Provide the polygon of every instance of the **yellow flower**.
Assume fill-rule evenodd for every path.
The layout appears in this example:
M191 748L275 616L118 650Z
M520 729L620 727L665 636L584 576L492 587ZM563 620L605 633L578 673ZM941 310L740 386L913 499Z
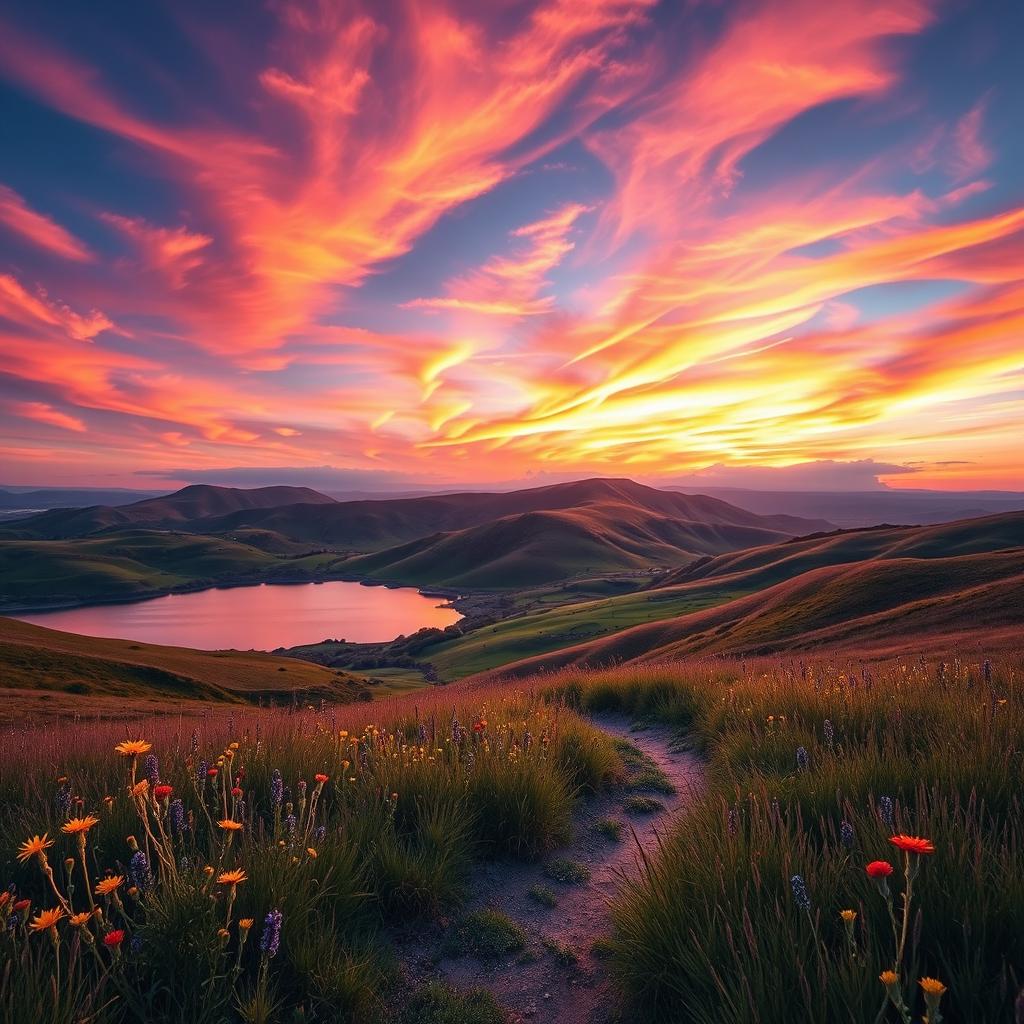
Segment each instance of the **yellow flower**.
M35 932L41 932L56 926L57 922L65 916L65 911L61 908L57 907L52 909L42 911L29 923L29 929Z
M843 921L847 923L851 923L856 919L857 915L856 911L848 909L840 912L840 916Z
M115 746L115 751L123 756L138 756L149 752L152 748L152 744L147 741L139 739L123 741Z
M117 875L105 878L98 882L95 888L96 895L103 896L107 896L112 894L126 881L124 876Z
M82 834L86 833L95 825L99 823L99 819L92 815L88 815L84 817L71 819L62 826L62 832L66 834Z
M934 998L940 997L947 991L947 987L943 983L937 979L928 977L924 977L919 980L919 984L926 996L930 996Z
M25 862L35 855L45 859L45 850L53 845L53 842L48 839L48 833L44 833L43 836L36 835L27 840L20 845L17 857L19 861Z
M218 823L219 827L224 831L231 832L241 830L243 826L242 823L229 819L219 820Z
M891 970L886 970L881 973L879 977L880 981L888 988L896 984L898 980L896 973Z
M81 927L88 923L92 916L92 912L82 912L76 914L69 918L69 923L76 927Z
M235 869L223 872L217 878L217 884L225 884L235 886L247 880L246 872L242 869Z

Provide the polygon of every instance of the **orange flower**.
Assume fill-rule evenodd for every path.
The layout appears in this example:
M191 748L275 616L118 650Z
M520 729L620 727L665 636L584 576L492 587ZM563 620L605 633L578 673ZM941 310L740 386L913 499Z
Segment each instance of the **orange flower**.
M62 832L66 834L82 834L86 833L95 825L99 823L99 819L92 815L88 815L84 817L71 819L62 826Z
M242 823L229 819L219 820L218 824L221 829L228 832L240 831L243 827Z
M103 896L107 896L113 894L124 882L126 877L117 875L105 878L98 882L95 888L96 895Z
M152 744L147 741L139 739L123 741L115 746L115 751L123 756L139 756L149 752L152 748Z
M890 842L895 846L906 853L912 853L920 855L935 853L935 848L931 841L925 838L898 834L890 838Z
M37 932L41 932L51 928L55 928L57 922L65 916L64 910L59 907L42 911L30 922L29 927L31 931Z
M235 869L223 872L217 877L217 883L235 886L247 880L247 873L242 869Z
M35 835L21 844L17 855L17 859L22 862L26 862L34 856L39 856L45 859L45 850L53 845L53 842L48 839L48 834L44 833L44 836Z
M69 923L76 927L81 927L88 923L92 916L92 912L80 912L69 918Z

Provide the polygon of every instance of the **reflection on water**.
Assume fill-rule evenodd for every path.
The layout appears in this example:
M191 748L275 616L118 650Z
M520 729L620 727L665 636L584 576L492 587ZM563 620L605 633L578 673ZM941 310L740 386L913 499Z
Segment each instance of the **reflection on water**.
M441 598L423 596L417 590L367 587L351 582L332 581L319 584L268 584L173 595L127 604L103 605L19 615L22 620L55 629L94 636L211 650L232 648L267 650L317 642L330 637L358 642L380 642L428 626L445 627L461 617L452 609L439 607Z

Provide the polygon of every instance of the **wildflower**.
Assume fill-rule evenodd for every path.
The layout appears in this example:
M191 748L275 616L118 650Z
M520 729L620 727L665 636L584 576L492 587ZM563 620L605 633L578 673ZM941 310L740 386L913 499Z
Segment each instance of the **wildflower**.
M141 952L143 945L143 939L141 935L135 933L129 941L129 947L132 954L137 955Z
M831 748L834 743L834 726L830 719L825 719L823 723L823 733L826 744Z
M329 777L328 775L321 773L317 773L315 776L315 780L318 784L323 785L328 781Z
M307 854L313 859L316 859L318 855L316 849L309 846L306 850Z
M173 831L180 834L185 831L185 816L183 804L181 799L175 799L170 803L168 811L170 823Z
M150 753L147 757L144 766L144 770L147 777L152 786L158 785L160 780L159 773L159 765L158 760L155 754Z
M733 808L729 808L727 818L727 827L730 835L735 835L738 828L738 816L736 810Z
M925 838L899 834L891 837L889 841L899 849L908 854L924 855L934 853L935 848L931 841Z
M14 902L12 909L15 913L26 911L31 907L31 899L22 899Z
M243 918L238 921L238 926L239 930L243 935L249 932L254 923L254 918Z
M323 842L326 836L326 827L323 825L318 825L314 832L314 839L319 844Z
M885 985L887 989L892 987L898 983L898 978L895 972L891 970L886 970L881 973L879 977L880 981Z
M103 941L106 946L112 949L117 950L125 939L125 931L121 929L117 929L109 932L104 936Z
M878 808L880 816L887 827L891 830L894 828L894 806L892 798L888 796L884 796L880 798Z
M853 848L855 840L854 830L851 824L843 819L840 825L840 840L843 847L849 850Z
M69 834L84 835L95 825L99 823L99 819L92 815L85 816L71 819L62 826L62 833Z
M281 773L278 769L274 769L272 774L271 787L271 796L272 802L275 806L279 806L283 800L283 781Z
M135 887L144 893L149 889L153 881L146 855L142 850L137 850L133 855L129 863L129 872Z
M101 896L108 896L113 894L125 883L125 876L117 875L105 878L98 882L95 888L96 895Z
M241 830L243 826L242 823L229 819L219 820L217 824L224 831L229 833Z
M809 769L809 760L807 751L805 747L801 745L796 749L796 759L798 771L805 772Z
M266 916L264 923L264 929L260 941L260 949L267 958L273 958L277 953L280 943L280 937L283 914L278 910L271 910Z
M286 819L286 826L288 831L289 837L294 837L297 825L297 820L295 814L289 814Z
M208 778L215 778L219 775L219 770L214 767L210 767L206 773Z
M947 990L946 986L936 978L924 977L919 980L919 984L923 992L927 1009L927 1015L925 1019L929 1024L940 1024L942 1019L939 1009L940 1000Z
M857 916L857 912L851 909L848 909L840 911L840 916L843 921L848 924L852 924L855 920Z
M240 787L236 786L231 789L231 794L234 799L240 799L243 795L243 791Z
M54 845L53 841L49 840L48 833L44 833L43 836L35 835L21 844L16 858L23 863L35 856L39 856L42 861L45 861L45 850Z
M131 796L138 798L145 798L150 788L150 783L146 778L138 782L131 787Z
M241 883L247 881L247 875L244 869L233 869L221 873L217 879L217 883L227 885L236 886Z
M211 865L206 865L203 869L204 874L208 877L212 876L215 870Z
M65 912L62 908L59 907L41 911L29 924L30 930L34 932L41 932L51 929L55 929L57 923L65 916Z
M800 910L809 911L811 907L811 902L806 887L804 879L799 875L793 875L790 880L790 884L795 903Z
M93 916L92 912L80 912L70 917L69 922L72 926L79 927L83 927Z
M156 785L154 789L154 797L159 802L165 801L170 797L173 792L173 787L166 784Z
M865 869L867 874L874 879L883 879L893 874L893 867L889 862L878 860L869 863Z
M115 751L123 756L129 756L136 757L149 752L152 748L152 744L144 740L133 740L123 741L115 746Z

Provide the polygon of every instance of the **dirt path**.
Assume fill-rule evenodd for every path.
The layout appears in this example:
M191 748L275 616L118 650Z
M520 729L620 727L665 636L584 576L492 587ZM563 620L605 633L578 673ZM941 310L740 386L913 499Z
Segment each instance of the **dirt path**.
M503 912L527 933L526 948L486 962L468 957L436 961L443 936L435 936L412 953L411 971L422 978L439 978L459 987L482 987L490 990L514 1021L542 1021L548 1024L601 1024L609 1020L614 1006L605 964L590 951L594 940L610 934L608 904L618 889L622 872L637 871L638 844L651 851L678 811L691 800L702 780L702 766L695 754L673 749L671 730L656 726L632 733L626 717L600 716L592 721L613 736L627 740L650 758L675 787L675 794L651 793L665 809L651 814L626 813L623 793L584 802L574 819L574 841L537 864L498 862L481 865L474 873L467 913L487 908ZM564 859L587 865L591 878L580 884L563 884L545 875L545 864ZM623 822L622 839L614 842L594 826L605 818ZM554 893L558 905L546 907L527 894L536 886Z

